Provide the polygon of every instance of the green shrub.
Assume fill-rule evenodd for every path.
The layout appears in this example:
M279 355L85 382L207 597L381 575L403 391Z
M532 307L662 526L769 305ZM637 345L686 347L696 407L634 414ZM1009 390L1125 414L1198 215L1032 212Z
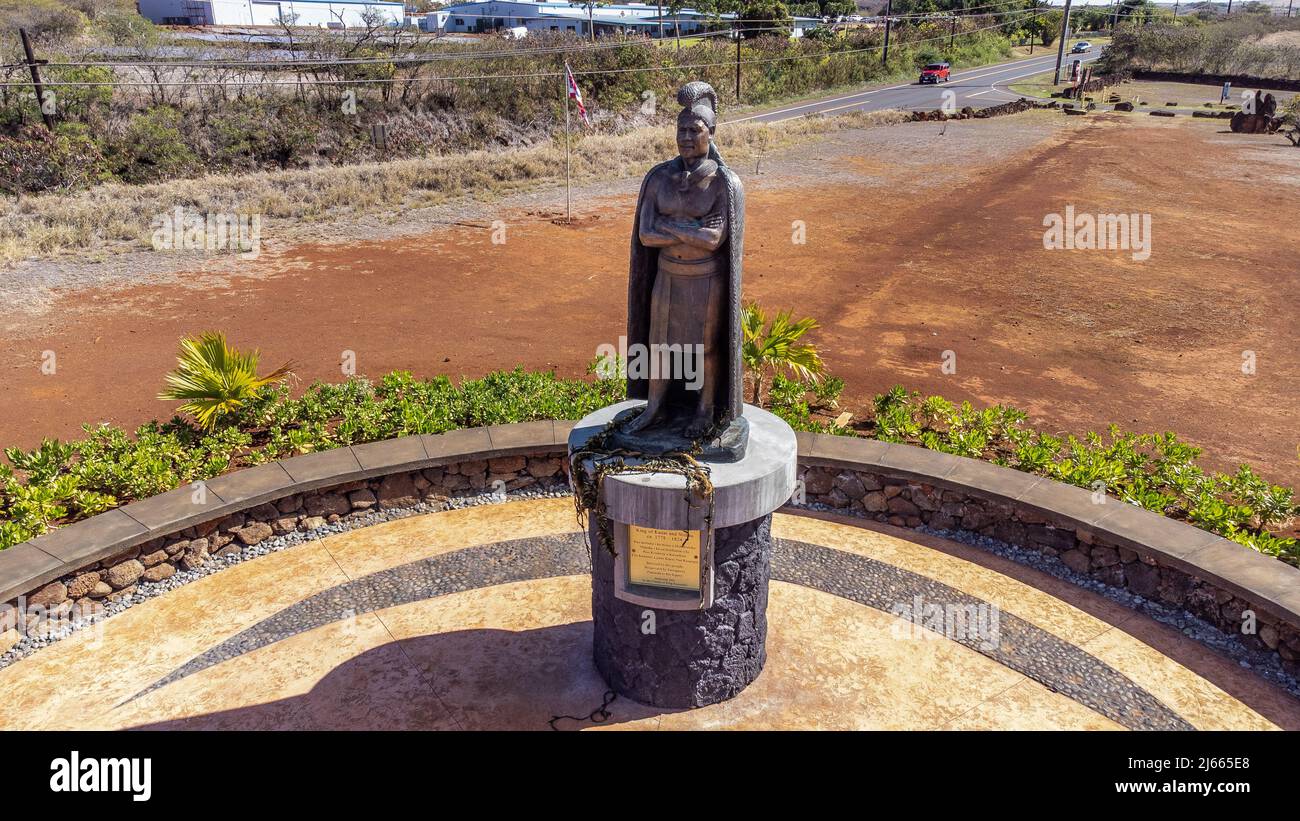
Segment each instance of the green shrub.
M19 128L13 136L0 135L0 191L13 195L46 191L70 191L85 188L103 180L109 175L106 162L93 140L81 133L65 128L52 135L41 126L30 125Z
M251 394L230 410L224 425L208 433L184 418L141 426L132 435L112 425L85 426L85 438L68 444L49 439L30 452L11 447L4 452L9 464L0 461L0 550L41 534L52 527L239 468L309 452L414 434L435 434L458 428L549 419L575 419L625 398L624 380L573 380L517 368L454 385L446 376L418 380L408 372L392 372L375 383L358 377L339 384L316 383L295 400L282 383Z
M3 32L6 37L16 37L17 28L24 28L37 43L43 45L45 41L76 37L88 22L85 15L59 0L0 0L0 20L4 21Z
M1300 67L1300 49L1287 44L1260 45L1261 38L1275 32L1300 30L1300 21L1281 18L1273 19L1250 16L1240 16L1206 25L1190 25L1181 17L1178 22L1141 27L1124 25L1115 32L1102 60L1104 71L1147 69L1184 73L1237 74L1258 77L1290 78L1295 76Z
M108 156L115 174L128 183L145 183L188 176L198 168L198 158L186 143L181 131L181 115L175 109L164 106L155 106L142 113L134 115L120 134L108 141Z
M773 379L768 396L768 409L788 423L794 430L839 435L854 435L851 429L836 426L828 422L820 421L813 417L813 411L826 411L836 407L844 384L842 379L831 377L817 381L792 379L777 373ZM812 402L807 398L812 395Z
M260 358L259 351L242 352L230 346L223 333L208 332L194 338L182 338L176 369L165 376L167 387L159 394L158 399L185 402L178 410L193 416L205 430L211 431L270 386L278 383L291 373L291 363L287 363L269 374L259 376L257 372Z
M55 92L55 117L62 122L70 117L84 122L93 117L103 117L108 111L112 98L112 87L105 85L89 85L85 86L68 85L53 87ZM112 81L115 75L110 68L101 66L75 66L47 70L43 76L50 82L67 83L103 83ZM33 118L40 117L33 97L30 109Z
M552 419L575 419L625 398L623 379L574 380L518 368L455 384L445 377L418 379L408 372L392 372L375 383L359 377L337 384L313 383L300 398L291 398L283 383L256 394L235 409L227 425L208 433L182 418L142 426L132 435L110 425L86 426L84 439L69 443L47 440L31 452L9 447L0 466L0 549L33 538L54 526L242 467L314 451L413 434L435 434L458 428ZM1284 533L1299 512L1291 489L1270 484L1245 465L1232 475L1206 472L1196 464L1202 452L1171 433L1137 434L1110 427L1106 434L1058 437L1029 428L1023 411L1002 404L980 409L896 387L873 398L870 430L878 440L909 443L952 454L981 459L1109 495L1219 534L1255 550L1300 567L1300 547ZM776 374L770 388L771 409L798 430L853 436L855 431L818 421L812 413L838 401L842 380L803 381Z
M1187 521L1266 554L1300 566L1300 550L1295 539L1275 534L1289 527L1298 512L1292 490L1267 483L1245 465L1232 475L1206 473L1196 463L1203 451L1180 440L1174 433L1140 434L1125 432L1112 425L1105 434L1057 437L1026 427L1024 411L1002 405L977 410L968 403L957 406L940 396L923 397L898 386L874 398L874 436L880 440L915 444L952 454L982 459L1095 491L1101 491L1148 510Z
M207 140L211 144L212 158L217 165L236 170L250 170L273 165L282 169L303 164L322 127L335 118L330 114L307 111L301 106L289 102L279 105L267 100L248 99L235 102L219 110L209 119Z

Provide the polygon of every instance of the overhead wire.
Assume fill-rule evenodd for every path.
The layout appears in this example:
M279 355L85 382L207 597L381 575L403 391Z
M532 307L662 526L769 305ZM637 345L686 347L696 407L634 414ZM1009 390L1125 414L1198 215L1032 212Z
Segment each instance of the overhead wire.
M130 81L123 80L103 81L41 81L45 87L151 87L174 86L201 87L295 87L307 85L356 85L422 82L450 82L495 79L532 79L563 76L562 70L505 74L501 73L461 75L441 77L346 78L272 81L230 81L180 80ZM605 69L573 69L574 76L586 76L685 70L726 66L763 64L776 62L802 60L883 51L883 45L852 49L832 50L803 54L702 63ZM1033 13L1027 10L999 23L961 32L966 35L1001 27L1013 22L1018 22ZM912 45L950 39L949 33L910 41L905 45ZM3 82L0 87L28 87L30 82Z

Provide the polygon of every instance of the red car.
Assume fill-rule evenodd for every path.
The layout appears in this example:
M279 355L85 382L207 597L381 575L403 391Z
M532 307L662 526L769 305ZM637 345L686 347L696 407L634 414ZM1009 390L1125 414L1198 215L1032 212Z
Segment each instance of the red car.
M931 83L948 82L950 78L950 63L942 62L926 64L922 70L919 80L920 84Z

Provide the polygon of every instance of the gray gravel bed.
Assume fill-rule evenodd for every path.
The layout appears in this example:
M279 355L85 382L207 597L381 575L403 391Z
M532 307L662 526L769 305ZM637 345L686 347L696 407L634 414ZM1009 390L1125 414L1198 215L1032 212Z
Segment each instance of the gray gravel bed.
M1098 594L1143 614L1229 657L1241 666L1280 686L1293 696L1300 698L1300 682L1283 669L1273 654L1247 647L1235 635L1226 633L1183 609L1136 595L1125 589L1111 586L1069 568L1060 559L1035 550L1017 546L970 531L937 529L922 524L916 531L972 546L1048 574ZM854 514L822 504L807 504L797 508L846 515Z
M136 605L234 565L327 536L418 515L491 504L547 498L571 498L568 488L561 485L544 488L531 488L502 494L486 493L450 498L444 505L421 503L412 507L369 512L354 519L340 521L309 531L277 536L233 554L210 558L201 568L178 572L162 582L141 582L134 593L106 604L103 612L77 621L67 621L48 634L25 636L14 648L0 656L0 669L77 632L98 624ZM1040 571L1103 596L1154 619L1215 650L1300 698L1300 683L1283 669L1271 654L1251 649L1235 638L1182 609L1146 599L1071 570L1057 558L968 531L936 529L921 525L915 531L969 545ZM796 506L800 509L844 514L844 511L817 504Z
M168 579L158 582L139 582L136 591L116 601L106 602L102 612L77 620L64 620L57 628L42 635L27 635L0 657L0 669L75 633L98 624L134 606L237 564L327 536L413 516L490 504L548 498L572 498L567 486L561 485L543 489L534 487L506 493L485 493L449 498L445 504L421 503L412 507L370 511L353 519L343 520L309 531L292 533L274 537L237 552L218 557L209 557L205 564L193 570L179 570Z

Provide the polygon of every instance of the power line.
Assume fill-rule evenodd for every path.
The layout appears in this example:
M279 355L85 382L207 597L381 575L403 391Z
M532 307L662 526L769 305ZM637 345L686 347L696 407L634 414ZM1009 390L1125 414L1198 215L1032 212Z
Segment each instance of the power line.
M562 70L513 74L500 74L462 75L447 77L367 78L343 79L321 79L261 82L184 81L156 81L44 82L46 86L69 87L102 87L107 86L136 87L184 86L201 87L296 87L304 85L355 85L424 82L448 82L493 79L526 79L549 78L563 76ZM584 76L685 70L735 65L737 61L730 60L721 62L611 69L574 70L575 76ZM861 48L745 60L738 61L743 65L763 64L777 62L803 60L881 51L882 45ZM946 33L939 36L910 41L906 45L910 45L949 39ZM968 35L1000 27L1012 21L1004 21L996 24L963 32ZM0 87L28 87L30 83L4 82ZM1022 12L1017 20L1030 13Z
M242 67L256 67L354 65L433 62L451 60L493 59L560 53L578 54L651 42L650 38L633 38L607 43L575 47L561 46L541 46L534 48L517 48L491 51L359 58L323 58L244 60L68 61L47 63L51 67L165 67L169 68ZM1009 10L999 12L967 13L958 14L936 13L908 15L889 15L892 20L921 19L977 18L1025 13L1029 9ZM731 29L691 34L691 39L732 35ZM583 20L577 17L511 17L522 20ZM716 22L726 23L774 22L768 19L724 19ZM981 8L1021 3L1025 0L1004 0L984 6L977 6L963 12ZM746 31L782 31L786 26L771 26L760 28L750 28ZM22 68L24 63L0 65L0 68ZM454 15L468 17L479 16L497 18L501 15ZM885 18L875 17L867 20L880 20ZM996 25L1006 25L1005 20Z
M427 62L444 60L481 59L563 52L570 53L581 53L635 45L644 42L638 39L572 47L551 46L484 51L451 52L442 54L356 58L320 58L298 59L138 61L74 61L49 63L57 67L185 67L244 66L264 68L270 66L373 64ZM730 33L728 30L699 36L711 36Z

